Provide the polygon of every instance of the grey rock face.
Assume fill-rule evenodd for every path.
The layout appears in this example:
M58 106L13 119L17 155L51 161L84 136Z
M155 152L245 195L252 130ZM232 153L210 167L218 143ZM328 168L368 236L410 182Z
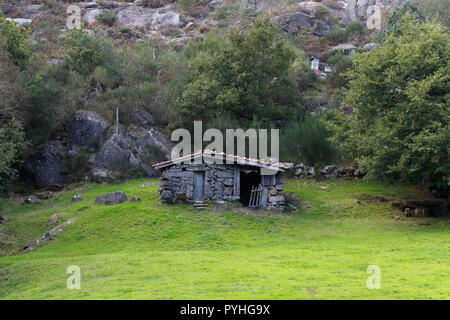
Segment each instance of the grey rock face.
M376 46L376 44L374 43L367 43L367 44L363 46L362 50L365 51L372 51Z
M101 148L98 153L91 157L90 162L97 168L117 170L124 169L128 165L128 161L130 156L130 144L128 140L120 134L114 134L109 138Z
M112 125L109 122L101 117L96 112L82 110L78 110L72 117L68 124L67 130L68 130L69 137L72 143L77 146L81 146L85 147L91 151L97 150L102 144L104 142L106 129Z
M90 173L91 180L94 182L101 183L106 183L115 181L117 178L114 171L113 171L106 169L97 168L93 168Z
M163 28L166 27L180 27L186 25L186 23L179 14L173 11L163 13L159 14L159 12L155 17L153 21L153 25L157 27Z
M14 22L17 26L27 28L31 26L33 20L31 19L15 18L16 19L7 18L5 19L11 22Z
M328 50L327 55L330 55L337 51L340 51L344 53L344 54L351 55L355 54L357 50L357 47L351 44L340 44L338 45L333 47Z
M88 9L97 8L98 6L99 5L95 2L85 2L84 4L84 8Z
M277 23L282 30L291 34L297 35L302 32L305 28L314 28L313 34L319 36L324 36L328 34L330 30L329 24L324 20L317 19L313 16L308 15L300 12L290 13L281 15L277 19Z
M95 22L96 21L96 17L103 12L103 9L92 9L94 10L89 10L84 14L83 18L83 22L89 25L90 24Z
M129 111L128 116L130 122L138 126L146 128L152 127L151 126L155 123L151 114L143 110L134 108Z
M130 27L130 28L134 27L143 26L153 22L152 21L157 13L157 10L149 8L145 8L140 6L130 6L120 11L117 14L118 22L125 27Z
M127 201L128 197L127 196L124 192L120 191L117 191L109 193L99 196L96 198L96 202L100 204L107 205L114 205L122 203L126 201Z
M25 166L27 171L33 179L38 187L42 188L57 184L63 184L69 182L69 179L60 174L62 162L64 155L64 147L60 141L49 141L44 147L43 151L33 156L28 159Z
M125 168L132 167L140 169L148 176L155 176L156 172L151 166L152 163L163 160L168 159L170 155L170 145L166 137L157 130L153 128L149 130L141 128L134 130L130 130L124 135L120 133L114 134L104 143L99 152L91 157L90 162L95 169L97 178L105 181L115 176L113 172L106 172L101 170L124 170Z
M2 11L4 15L7 15L11 13L12 11L12 7L8 6L4 6L6 7L3 7Z

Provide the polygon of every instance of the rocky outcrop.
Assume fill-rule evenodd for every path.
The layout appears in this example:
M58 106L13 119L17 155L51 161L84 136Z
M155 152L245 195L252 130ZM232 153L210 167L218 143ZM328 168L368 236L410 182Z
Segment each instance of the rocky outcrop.
M50 187L54 185L60 185L70 182L69 176L61 174L68 169L63 170L63 163L69 163L81 160L89 173L86 178L96 182L112 182L122 178L126 178L133 170L133 176L139 175L144 176L155 176L156 172L151 165L159 161L169 159L171 150L171 143L161 132L151 126L154 124L151 114L143 110L133 109L127 114L127 122L133 124L129 129L114 133L109 122L93 111L78 110L69 120L67 128L68 137L67 141L51 141L46 144L43 151L29 158L26 164L27 171L39 187Z
M327 53L328 57L329 56L338 51L342 52L347 55L352 55L356 53L357 49L357 48L355 45L346 43L348 44L340 44L329 49Z
M69 183L69 179L61 174L62 161L65 154L65 149L61 141L49 141L44 147L43 151L29 158L25 166L26 170L34 180L38 187L48 187L57 184Z
M166 137L160 132L153 128L149 130L140 128L138 129L130 129L124 134L121 133L112 135L101 148L98 153L91 157L90 162L94 168L106 170L124 170L129 167L144 171L147 176L155 176L156 172L150 165L162 159L168 159L170 156L170 144ZM114 177L113 172L95 170L96 178L108 180Z
M53 239L57 235L63 231L66 227L73 223L74 219L75 218L73 218L54 228L47 232L42 236L41 237L30 242L24 247L22 252L25 253L29 252L44 244Z
M127 201L128 197L127 196L124 192L120 191L116 191L114 192L108 193L104 195L99 196L96 198L96 202L103 205L114 205L122 203L126 201Z
M26 28L30 27L33 21L32 19L18 18L13 19L9 18L7 18L5 19L16 24L17 26Z
M127 117L129 122L137 126L145 128L151 128L152 125L154 125L154 121L152 115L146 111L139 109L133 108L127 112Z
M97 168L110 169L117 170L124 169L128 164L130 156L130 144L128 140L124 136L120 134L113 134L104 144L100 149L99 152L91 157L90 161L93 166Z
M310 167L303 164L299 164L294 167L294 176L297 178L305 178L309 179L315 177L315 171L314 167Z
M90 151L98 150L105 140L106 131L111 125L109 122L101 117L96 112L82 110L78 110L72 117L69 122L67 128L68 134L72 144L76 146L87 148Z
M313 16L301 12L292 13L284 14L276 18L276 21L280 28L284 31L291 34L296 35L302 32L303 30L313 28L313 34L317 36L324 36L328 34L330 30L330 26L325 19L317 19Z

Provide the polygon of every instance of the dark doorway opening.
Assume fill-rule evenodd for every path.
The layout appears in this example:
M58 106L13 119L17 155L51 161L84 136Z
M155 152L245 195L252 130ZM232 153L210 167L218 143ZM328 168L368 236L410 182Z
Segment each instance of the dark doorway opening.
M240 173L240 201L243 205L248 206L249 204L252 188L253 187L257 187L259 186L261 182L261 178L260 174L258 170L241 170Z

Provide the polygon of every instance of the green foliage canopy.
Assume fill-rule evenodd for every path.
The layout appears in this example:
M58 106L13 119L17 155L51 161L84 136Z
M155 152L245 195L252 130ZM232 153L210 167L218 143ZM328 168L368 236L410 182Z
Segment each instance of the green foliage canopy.
M296 53L285 40L277 38L276 27L266 19L256 21L253 27L245 33L233 30L229 36L230 46L203 64L199 65L194 79L187 85L180 102L181 111L188 118L202 120L219 116L229 115L233 119L239 119L244 125L256 117L264 123L278 124L284 123L300 111L300 98L296 81L289 75L290 68L296 58Z
M330 126L334 133L332 140L338 144L358 161L359 165L367 172L369 178L399 178L403 180L439 187L446 187L450 181L450 129L449 125L450 115L449 101L450 83L450 57L449 50L450 38L447 29L441 25L432 23L421 23L410 16L405 16L398 36L388 35L385 43L371 52L357 54L354 59L354 69L350 74L350 87L344 103L356 109L349 117L339 113Z

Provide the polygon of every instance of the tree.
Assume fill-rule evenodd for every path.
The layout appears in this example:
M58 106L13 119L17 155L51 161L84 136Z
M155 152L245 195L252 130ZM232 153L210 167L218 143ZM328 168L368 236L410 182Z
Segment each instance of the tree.
M16 173L14 166L19 162L18 155L26 146L24 133L20 122L13 118L6 122L2 122L0 125L0 188L4 190L4 186L14 180Z
M31 52L29 48L28 37L28 32L25 28L21 27L17 27L13 22L8 21L0 16L0 32L1 40L5 42L5 46L9 54L9 56L15 65L23 69L26 69L28 65L28 61L31 56Z
M230 46L198 67L194 74L194 79L185 87L180 104L182 113L191 120L195 119L204 120L224 116L241 121L244 126L256 117L264 123L283 124L300 111L300 98L297 85L290 73L290 68L296 58L296 53L286 40L277 38L277 28L266 19L264 20L257 20L251 29L245 33L233 30L229 36Z
M435 187L448 187L450 180L449 148L450 144L450 112L449 103L450 81L450 57L448 49L450 42L448 31L444 26L433 23L422 23L408 15L403 17L403 22L398 36L388 35L385 43L371 52L356 54L354 60L354 69L350 74L350 87L345 100L346 104L353 107L355 111L349 116L339 113L334 121L330 122L330 127L334 133L333 140L357 160L362 169L368 173L368 178L399 178L405 181L425 184Z

